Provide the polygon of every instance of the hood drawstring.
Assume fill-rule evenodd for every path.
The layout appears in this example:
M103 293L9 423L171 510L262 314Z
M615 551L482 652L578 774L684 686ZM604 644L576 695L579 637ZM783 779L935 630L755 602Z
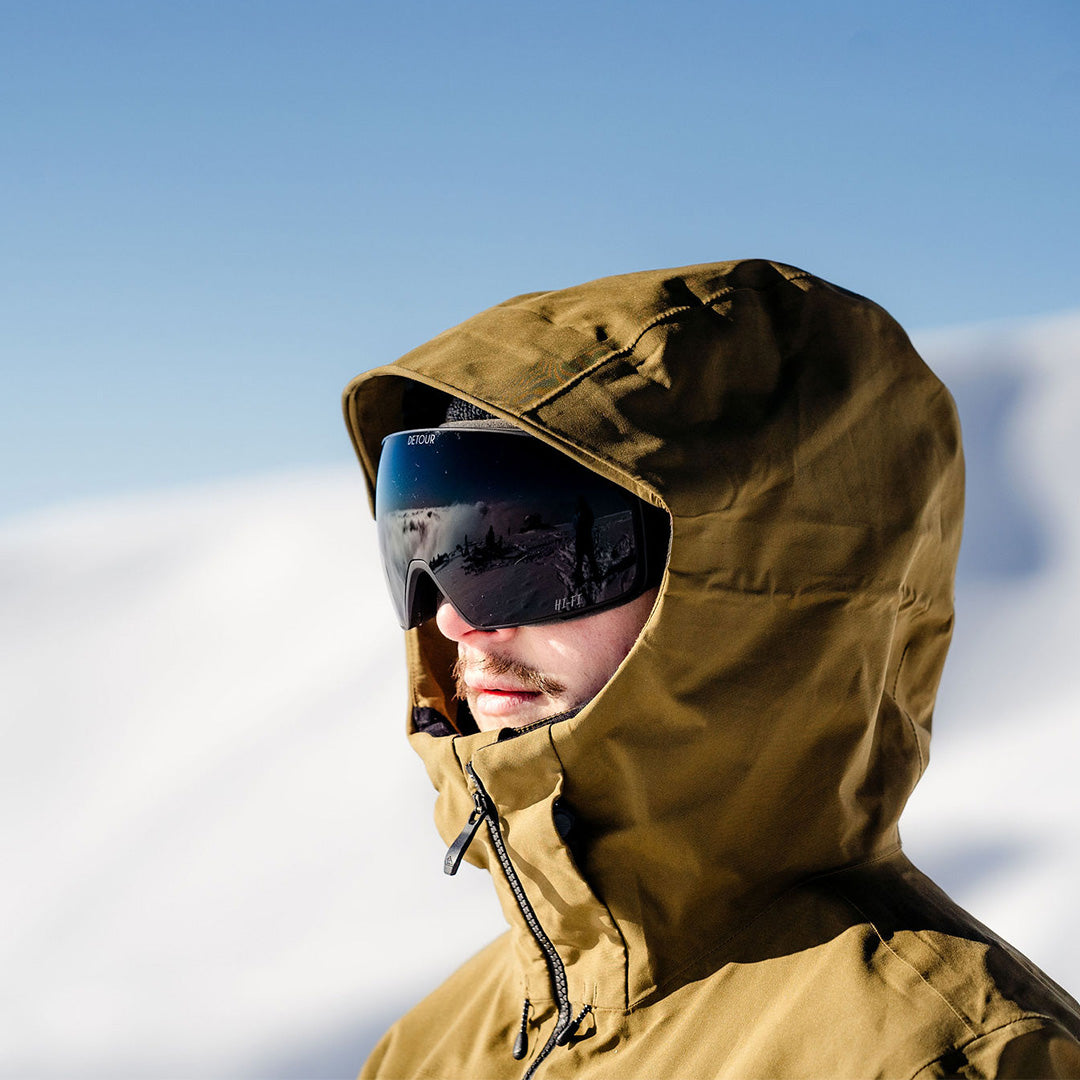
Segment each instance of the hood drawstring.
M512 1053L514 1060L522 1060L526 1055L528 1048L528 1036L527 1031L529 1015L531 1007L530 1000L526 997L524 1000L520 1028L513 1045Z

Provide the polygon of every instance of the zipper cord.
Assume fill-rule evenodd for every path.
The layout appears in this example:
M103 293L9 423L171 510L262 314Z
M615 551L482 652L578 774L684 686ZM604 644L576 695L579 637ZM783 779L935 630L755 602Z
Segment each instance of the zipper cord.
M520 912L529 930L536 941L546 962L558 1015L554 1030L525 1073L522 1080L531 1080L540 1064L551 1052L564 1034L569 1038L575 1028L571 1012L565 967L555 947L541 925L524 890L522 883L511 861L500 831L497 809L470 763L465 765L465 771L477 789L474 795L475 808L465 827L448 852L444 866L452 864L451 852L455 857L458 865L481 822L486 821L493 848Z
M515 1060L521 1060L526 1056L528 1047L528 1022L531 1003L527 996L524 1000L520 1028L513 1045L512 1055Z

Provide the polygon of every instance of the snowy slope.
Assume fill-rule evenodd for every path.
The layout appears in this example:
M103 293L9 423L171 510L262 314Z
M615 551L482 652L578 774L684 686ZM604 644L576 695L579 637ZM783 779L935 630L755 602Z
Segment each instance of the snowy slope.
M344 470L223 486L143 501L80 506L8 525L0 536L0 682L3 686L0 839L8 885L0 893L0 1076L272 1076L293 1061L296 1075L354 1073L370 1031L439 969L449 969L461 950L488 938L498 912L486 889L463 873L451 903L477 893L460 920L459 942L438 927L413 929L414 898L442 886L441 849L430 825L431 788L402 736L404 675L398 631L389 618L358 472ZM326 1060L324 1048L340 1045L339 1060Z
M441 875L442 847L429 820L434 793L405 741L401 647L374 560L374 537L357 470L341 470L270 477L154 497L76 505L0 524L0 843L5 871L0 910L0 1077L349 1077L386 1021L504 925L486 877L469 867L453 880ZM1080 412L1080 313L1041 322L923 335L916 344L956 391L969 449L969 525L962 562L957 635L938 710L933 763L904 820L908 852L962 902L1076 992L1080 986L1080 946L1068 932L1080 875L1080 818L1074 780L1079 752L1080 658L1072 630L1080 598L1080 442L1073 418Z
M967 458L967 512L957 592L957 627L937 706L931 767L917 789L901 825L908 853L972 912L1020 948L1075 995L1080 994L1080 945L1071 931L1080 876L1080 649L1075 631L1080 604L1080 324L1080 312L1020 325L1000 325L922 335L915 343L952 388L961 412Z

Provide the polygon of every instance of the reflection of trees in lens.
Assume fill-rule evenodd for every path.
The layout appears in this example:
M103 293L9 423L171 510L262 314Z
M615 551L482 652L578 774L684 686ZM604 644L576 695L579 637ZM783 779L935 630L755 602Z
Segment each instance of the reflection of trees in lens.
M564 514L553 513L549 503L524 507L519 503L479 503L389 512L381 515L380 530L384 551L389 553L387 565L405 569L414 558L425 561L438 578L441 586L463 610L475 603L477 613L489 618L494 607L509 625L519 613L534 619L538 611L549 610L554 618L609 601L625 592L633 582L635 565L631 514L623 508L611 513L608 505L589 498L575 522L576 503L567 500ZM488 580L486 574L498 571L497 581ZM563 517L561 524L550 521L557 516Z
M590 520L591 509L586 503L575 516L572 534L566 538L565 565L561 575L565 594L559 604L560 611L568 611L606 601L626 591L633 582L636 568L635 549L632 530L632 517L628 511L620 511Z
M594 516L591 506L580 493L577 498L573 521L575 555L573 582L577 588L595 588L600 578L596 560L594 529Z

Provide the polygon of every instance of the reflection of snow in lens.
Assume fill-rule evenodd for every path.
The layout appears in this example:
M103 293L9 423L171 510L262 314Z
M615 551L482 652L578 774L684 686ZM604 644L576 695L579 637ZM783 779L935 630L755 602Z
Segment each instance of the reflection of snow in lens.
M433 572L441 588L467 620L513 624L515 619L531 621L549 614L554 618L616 598L632 586L635 568L631 513L623 510L597 518L592 527L592 557L582 562L577 555L574 523L551 524L540 512L526 510L517 502L467 504L386 512L379 524L385 566L395 568L390 590L400 597L404 587L404 575L411 561L423 560Z

